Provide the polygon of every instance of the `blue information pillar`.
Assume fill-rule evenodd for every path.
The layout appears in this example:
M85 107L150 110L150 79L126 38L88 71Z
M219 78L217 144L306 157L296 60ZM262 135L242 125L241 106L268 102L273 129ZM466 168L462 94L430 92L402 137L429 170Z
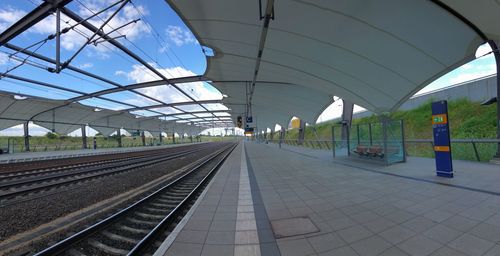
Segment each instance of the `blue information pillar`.
M432 121L434 144L435 159L436 163L436 168L437 176L453 178L452 156L451 153L450 136L448 120L448 116L447 101L440 101L438 102L432 102Z

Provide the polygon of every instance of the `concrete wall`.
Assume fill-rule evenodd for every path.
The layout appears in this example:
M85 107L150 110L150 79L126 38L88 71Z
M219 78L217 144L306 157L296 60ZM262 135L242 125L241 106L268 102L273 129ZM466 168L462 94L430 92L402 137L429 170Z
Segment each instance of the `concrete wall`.
M458 84L448 87L412 97L409 100L402 104L399 110L410 110L415 108L431 99L435 101L440 100L452 100L462 98L467 98L472 101L478 102L482 102L494 97L496 97L496 76L493 75ZM354 113L352 118L359 118L371 116L373 112L367 111Z

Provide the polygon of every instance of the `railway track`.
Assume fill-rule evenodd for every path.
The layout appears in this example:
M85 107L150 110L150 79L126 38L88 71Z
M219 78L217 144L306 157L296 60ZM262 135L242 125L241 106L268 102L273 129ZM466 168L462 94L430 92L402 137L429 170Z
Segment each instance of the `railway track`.
M76 255L80 256L89 255L151 255L159 245L169 234L207 184L216 171L236 146L232 144L212 153L173 181L140 200L99 222L49 247L35 255L39 256L50 255Z
M102 163L93 163L83 167L60 168L37 173L21 173L4 178L1 178L0 185L0 206L21 196L29 196L39 192L51 190L62 186L66 186L73 183L78 183L89 180L120 173L140 168L151 166L170 160L182 157L210 148L209 146L203 146L192 149L188 149L168 155L164 153L160 153L150 156L144 156L132 157L128 159L123 159L117 161Z
M72 157L48 160L42 160L18 163L0 164L0 178L5 179L16 176L41 173L74 168L81 168L95 165L115 162L133 158L145 157L157 154L168 153L174 152L180 149L186 149L198 147L205 144L200 145L193 145L159 149L153 150L129 152L78 157Z

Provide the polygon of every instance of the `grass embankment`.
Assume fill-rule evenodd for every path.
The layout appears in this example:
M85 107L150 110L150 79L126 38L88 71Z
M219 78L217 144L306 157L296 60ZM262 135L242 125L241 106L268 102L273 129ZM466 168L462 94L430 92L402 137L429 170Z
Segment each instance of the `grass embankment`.
M448 102L451 139L489 139L496 138L496 105L482 106L476 102L472 102L466 99L453 100ZM405 136L406 140L421 139L432 139L431 110L431 100L417 108L406 111L398 111L391 114L390 117L395 120L404 120ZM326 140L331 140L331 125L339 125L338 122L331 121L307 127L305 137L307 139L316 140L313 127L316 129L319 139ZM468 143L452 143L452 150L454 159L476 160L474 149L472 144ZM431 143L415 143L409 142L407 145L408 154L413 156L434 157ZM496 145L491 143L476 143L476 147L481 161L489 161L495 153ZM355 133L355 124L375 123L379 121L378 116L371 116L353 120L353 133ZM287 132L287 139L296 139L298 136L298 130L294 129Z

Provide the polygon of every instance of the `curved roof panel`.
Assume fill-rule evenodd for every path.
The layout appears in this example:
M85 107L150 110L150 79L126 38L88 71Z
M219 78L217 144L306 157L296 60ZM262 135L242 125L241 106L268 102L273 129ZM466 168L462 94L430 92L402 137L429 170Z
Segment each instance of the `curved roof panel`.
M430 1L400 0L338 0L334 1L290 0L274 1L273 17L265 35L265 22L259 16L259 1L229 0L199 1L194 0L174 1L168 1L192 30L202 44L215 50L215 57L208 58L208 66L205 76L215 82L214 86L230 97L235 86L246 87L242 84L227 88L217 81L252 81L258 67L257 81L286 84L292 84L305 88L304 95L314 99L313 94L321 93L339 96L377 113L397 110L400 104L416 92L440 76L475 57L475 52L482 40L475 30L444 8ZM273 94L256 95L260 88L266 86L256 82L254 101L277 101L294 96L285 89ZM286 109L298 114L301 110L319 115L326 105L303 106L294 107ZM277 109L266 108L261 111L274 111L276 115L285 115ZM261 49L262 40L261 35L266 38ZM253 115L265 115L255 111Z

